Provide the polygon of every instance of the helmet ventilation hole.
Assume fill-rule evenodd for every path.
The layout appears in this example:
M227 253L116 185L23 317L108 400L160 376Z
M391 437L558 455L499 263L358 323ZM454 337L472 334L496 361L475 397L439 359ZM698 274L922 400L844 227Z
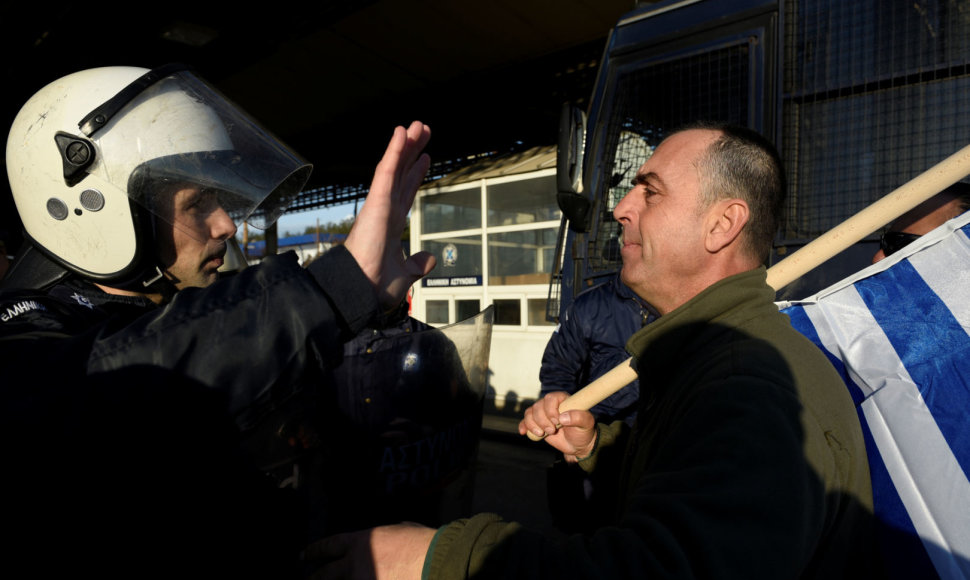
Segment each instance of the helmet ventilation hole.
M62 200L55 198L50 198L47 202L46 206L48 212L51 217L57 220L63 220L67 218L68 214L68 207Z
M94 212L99 211L104 207L105 201L103 194L97 190L91 189L86 189L80 195L80 203L84 209Z

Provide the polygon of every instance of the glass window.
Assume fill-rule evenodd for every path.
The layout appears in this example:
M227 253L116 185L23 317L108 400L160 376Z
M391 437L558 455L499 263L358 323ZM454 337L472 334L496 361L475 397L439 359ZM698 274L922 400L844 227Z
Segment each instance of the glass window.
M548 299L543 298L541 299L528 299L527 303L528 315L528 325L533 326L551 326L555 324L554 322L547 320L546 316L547 310Z
M448 300L428 300L426 303L426 322L429 324L449 324L448 309Z
M540 178L526 179L487 186L488 226L498 226L560 220L561 213L558 207L556 196L555 175Z
M549 284L557 238L557 228L544 228L544 229L488 234L489 268L489 283L500 285L529 284Z
M475 316L480 312L480 299L462 299L460 300L456 300L456 321L462 321Z
M493 301L495 309L495 315L494 324L499 325L508 325L521 326L521 308L519 299L498 299Z
M422 233L434 233L481 228L481 199L480 186L475 188L421 197Z
M459 276L481 276L483 272L482 263L481 236L476 234L471 236L458 236L451 238L421 241L422 249L431 253L436 257L438 263L427 278L449 278Z

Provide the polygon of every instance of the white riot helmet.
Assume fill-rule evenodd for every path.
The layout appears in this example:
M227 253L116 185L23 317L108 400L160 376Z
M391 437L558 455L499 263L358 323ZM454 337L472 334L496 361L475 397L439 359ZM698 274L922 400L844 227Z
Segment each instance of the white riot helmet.
M29 244L39 249L46 259L89 280L119 287L144 288L162 276L155 260L155 227L169 212L161 211L174 186L189 183L217 195L218 202L238 226L243 220L260 229L274 222L305 185L312 167L184 66L172 65L153 70L131 67L104 67L73 73L42 88L25 104L14 121L7 141L6 162L11 189Z

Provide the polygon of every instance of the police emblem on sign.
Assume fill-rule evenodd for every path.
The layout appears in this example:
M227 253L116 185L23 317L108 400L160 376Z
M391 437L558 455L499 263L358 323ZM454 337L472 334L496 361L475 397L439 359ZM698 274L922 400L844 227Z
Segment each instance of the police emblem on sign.
M442 252L442 256L443 260L445 266L454 266L457 260L457 248L454 244L448 243L444 248Z

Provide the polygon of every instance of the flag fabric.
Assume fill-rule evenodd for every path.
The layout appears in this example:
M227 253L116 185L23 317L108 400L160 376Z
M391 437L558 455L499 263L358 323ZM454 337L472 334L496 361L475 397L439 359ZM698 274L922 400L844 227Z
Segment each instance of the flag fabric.
M840 372L855 401L866 438L880 542L889 576L903 578L970 579L970 398L970 211L944 224L893 255L807 299L777 303L798 330L819 345Z

